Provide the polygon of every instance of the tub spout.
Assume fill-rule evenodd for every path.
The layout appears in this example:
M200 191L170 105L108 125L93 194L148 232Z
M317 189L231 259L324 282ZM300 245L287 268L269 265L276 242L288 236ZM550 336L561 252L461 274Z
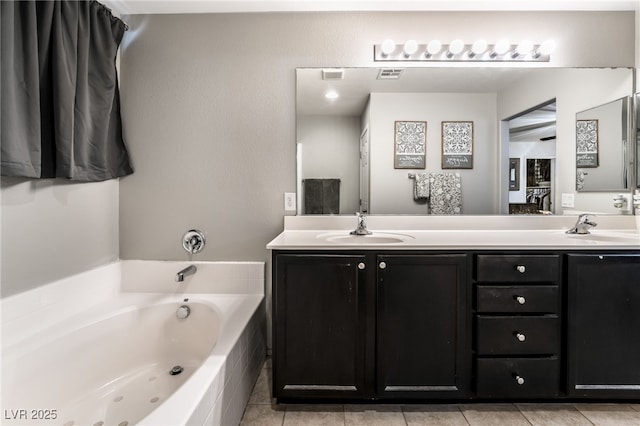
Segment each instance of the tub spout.
M184 281L184 277L187 276L192 275L196 273L197 269L195 265L191 265L181 270L176 274L175 279L176 282L182 282Z

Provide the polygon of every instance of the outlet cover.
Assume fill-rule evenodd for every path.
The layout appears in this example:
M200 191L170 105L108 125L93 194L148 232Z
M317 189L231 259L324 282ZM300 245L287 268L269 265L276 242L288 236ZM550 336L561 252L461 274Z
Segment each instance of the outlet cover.
M297 207L296 206L296 193L285 192L284 195L284 210L288 212L295 211L296 211Z
M572 208L574 207L574 203L575 195L572 193L562 193L561 198L561 206L564 207L568 208Z

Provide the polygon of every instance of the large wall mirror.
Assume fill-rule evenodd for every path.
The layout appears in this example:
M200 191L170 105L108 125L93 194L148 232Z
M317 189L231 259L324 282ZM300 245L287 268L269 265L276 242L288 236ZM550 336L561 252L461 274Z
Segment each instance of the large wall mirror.
M585 192L576 192L576 116L580 113L633 95L633 69L623 68L614 69L498 67L411 67L402 69L394 68L297 69L297 113L298 214L352 214L358 210L373 214L428 214L432 213L416 194L416 176L455 176L459 185L461 213L474 215L521 213L561 214L562 194L570 193L579 199ZM617 175L631 172L619 162ZM612 156L625 155L618 144ZM514 207L529 207L535 203L539 207L527 210ZM601 145L601 159L609 146ZM628 182L628 177L620 177L621 181ZM620 122L617 130L626 125Z

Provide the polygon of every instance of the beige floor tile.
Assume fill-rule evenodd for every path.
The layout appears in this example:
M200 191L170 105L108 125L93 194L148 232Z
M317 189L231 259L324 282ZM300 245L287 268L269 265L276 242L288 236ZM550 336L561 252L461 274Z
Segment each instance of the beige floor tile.
M257 380L249 400L249 404L272 404L272 397L271 378L272 370L270 369L263 368L260 373Z
M345 426L406 426L406 422L400 406L392 405L345 405Z
M277 405L255 404L247 404L244 415L240 424L242 426L280 426L282 425L285 413L285 408Z
M288 404L286 409L283 426L296 426L300 425L309 426L345 426L345 418L344 407L341 405L326 405L322 404L316 405L304 405Z
M483 404L481 405L461 405L461 410L466 419L471 426L530 426L530 424L521 412L513 404Z
M575 404L577 409L596 426L640 426L640 412L636 410L627 404Z
M640 412L640 404L632 404L631 407L635 410Z
M458 405L434 404L436 405L412 405L402 406L402 410L406 421L409 426L429 425L446 426L467 426L468 424Z
M591 426L592 424L589 420L576 409L573 405L559 403L561 404L516 404L517 407L532 425L537 426Z

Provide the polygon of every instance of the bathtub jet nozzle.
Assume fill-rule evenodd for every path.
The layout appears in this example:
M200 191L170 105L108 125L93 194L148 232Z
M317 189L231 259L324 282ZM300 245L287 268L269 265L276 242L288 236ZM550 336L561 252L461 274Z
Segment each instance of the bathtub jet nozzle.
M197 269L195 265L191 265L187 267L178 272L175 277L175 281L178 282L183 282L186 275L187 276L192 275L196 273Z
M170 375L177 375L183 372L183 370L184 370L182 366L177 365L173 367L169 372Z

